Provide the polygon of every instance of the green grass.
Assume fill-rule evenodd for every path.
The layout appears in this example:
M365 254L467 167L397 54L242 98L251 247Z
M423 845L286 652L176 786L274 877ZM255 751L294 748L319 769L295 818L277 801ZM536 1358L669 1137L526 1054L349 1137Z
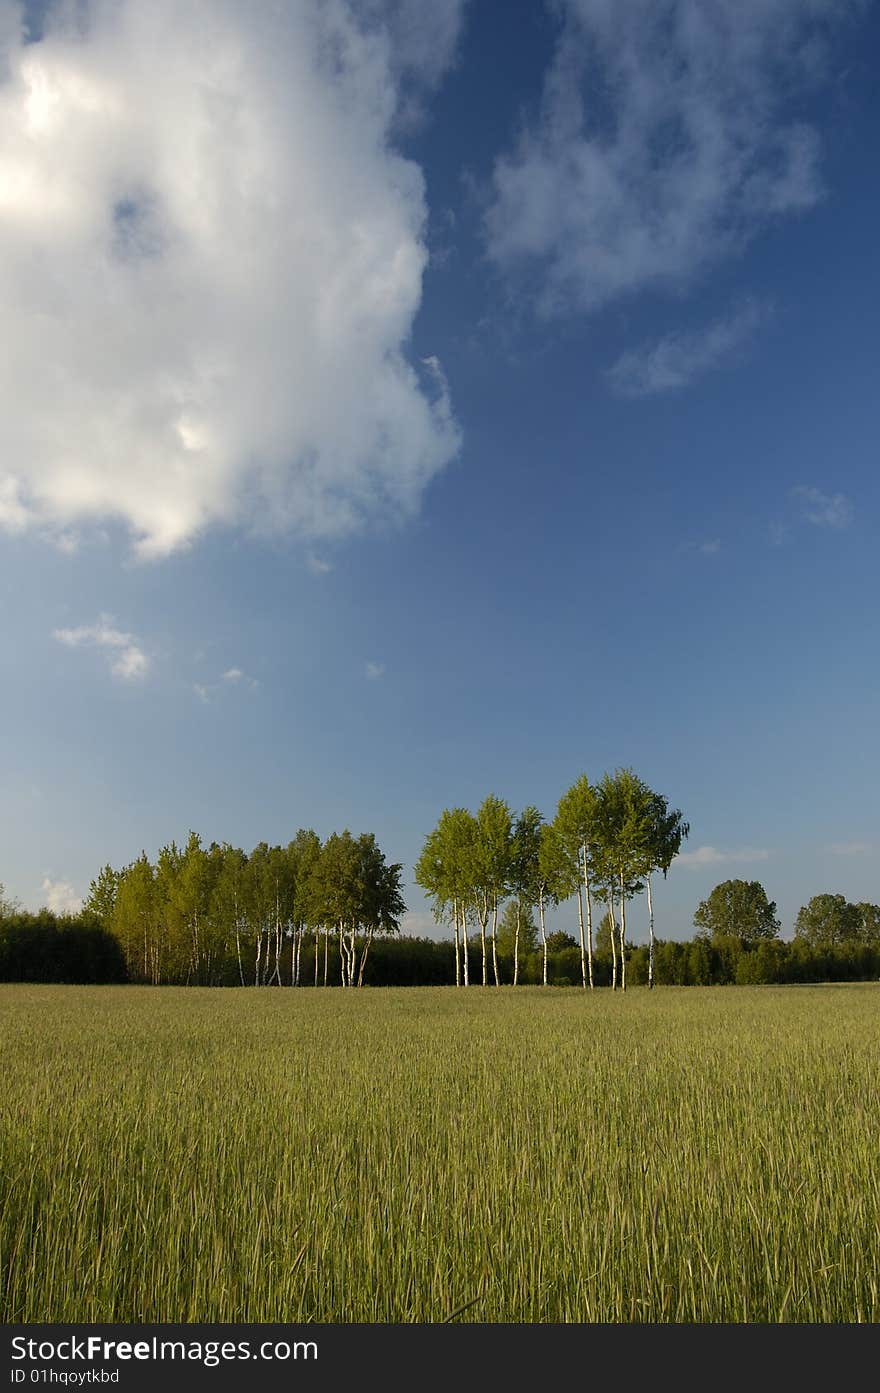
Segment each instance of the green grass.
M0 1104L0 1316L8 1321L439 1321L472 1301L460 1319L482 1321L868 1321L880 1319L880 987L640 990L621 996L562 989L240 990L0 987L3 1092Z

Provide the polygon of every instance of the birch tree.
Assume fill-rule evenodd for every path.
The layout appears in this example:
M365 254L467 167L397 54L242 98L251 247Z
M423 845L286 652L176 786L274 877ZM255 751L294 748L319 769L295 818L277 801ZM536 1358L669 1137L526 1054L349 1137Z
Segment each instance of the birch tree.
M655 972L655 943L653 897L651 876L654 871L661 870L665 881L671 863L680 850L683 841L688 837L690 828L679 809L670 809L666 798L660 793L650 792L648 797L647 828L647 843L644 872L649 916L649 952L648 983L649 989L653 989Z
M597 840L597 797L585 774L582 774L565 794L560 798L554 823L561 851L568 863L570 880L577 895L579 936L581 956L582 986L593 988L592 888L591 883ZM584 922L586 909L586 927Z
M537 807L530 805L521 811L514 826L512 835L510 887L515 899L515 913L513 986L518 985L519 971L520 938L524 909L530 912L537 903L540 893L541 876L540 871L540 854L544 819Z
M493 795L488 795L476 813L476 837L472 852L472 874L481 933L483 986L487 985L486 929L491 916L492 929L491 938L494 984L500 986L497 952L497 930L499 905L509 891L513 857L513 823L511 811L507 803Z
M626 906L628 900L641 891L650 853L650 805L651 791L629 768L617 770L614 775L605 774L598 785L596 809L597 841L597 859L602 877L616 890L619 908L620 986L622 991L626 991ZM613 909L614 897L612 892L610 906L612 917L612 946L614 941ZM616 985L616 966L612 985Z

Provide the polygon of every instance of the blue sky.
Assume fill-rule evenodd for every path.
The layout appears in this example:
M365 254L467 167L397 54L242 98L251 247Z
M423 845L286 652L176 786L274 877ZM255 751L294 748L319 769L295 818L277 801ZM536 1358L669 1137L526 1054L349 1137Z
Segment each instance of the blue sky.
M431 924L411 868L440 810L495 794L548 813L575 777L630 764L690 819L687 853L657 892L658 931L686 937L697 902L726 877L760 878L790 931L798 906L822 890L878 900L877 365L880 111L874 78L880 38L878 6L835 0L752 0L419 4L412 0L256 5L160 0L29 8L0 3L0 283L8 350L0 371L0 567L4 620L0 881L26 905L73 905L104 862L120 865L194 829L207 841L287 841L298 828L374 830L389 859L404 863L411 932Z

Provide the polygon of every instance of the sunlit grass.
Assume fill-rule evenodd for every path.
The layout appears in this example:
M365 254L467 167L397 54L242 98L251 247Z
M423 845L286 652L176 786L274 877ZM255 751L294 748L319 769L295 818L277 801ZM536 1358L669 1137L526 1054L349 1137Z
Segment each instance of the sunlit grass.
M675 989L585 995L577 989L242 990L0 987L4 1084L0 1110L0 1268L5 1321L438 1321L470 1302L460 1319L482 1321L866 1321L880 1318L880 987Z

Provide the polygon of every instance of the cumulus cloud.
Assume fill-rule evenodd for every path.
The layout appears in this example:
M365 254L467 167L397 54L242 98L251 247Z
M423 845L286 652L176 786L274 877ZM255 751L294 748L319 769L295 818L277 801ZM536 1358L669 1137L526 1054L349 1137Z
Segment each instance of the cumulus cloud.
M46 906L51 912L61 915L78 913L82 906L83 901L70 883L64 880L54 881L47 876L42 880L42 889Z
M538 309L546 315L573 310L590 311L619 296L647 286L682 286L722 257L737 252L767 223L810 207L821 197L818 132L793 114L792 96L825 77L830 26L860 8L856 0L631 0L557 0L562 26L553 62L546 77L540 116L524 127L516 147L496 162L486 230L490 255L501 268L532 273Z
M654 342L644 344L624 353L608 371L607 378L613 391L622 397L637 398L682 388L735 356L738 350L749 340L766 316L766 309L752 300L738 309L693 332L671 333Z
M370 661L366 663L365 674L368 680L378 680L385 674L385 667L382 663L374 661Z
M794 497L800 501L802 519L814 525L842 531L853 521L854 509L850 500L842 493L829 495L814 487L800 486L793 490Z
M728 850L723 850L707 845L678 855L674 860L673 865L691 869L728 864L768 861L770 854L768 850L746 847Z
M145 678L150 668L150 659L134 636L115 627L112 615L101 614L95 624L73 628L64 628L53 631L53 638L70 647L93 647L109 650L107 655L111 672L119 678L129 681Z
M5 39L0 57L0 285L6 338L16 346L0 365L0 526L63 531L116 518L129 529L141 556L160 556L187 544L212 523L286 529L311 539L344 536L378 513L402 518L416 510L427 482L458 452L459 436L442 372L405 356L427 262L425 185L419 166L395 153L393 133L408 93L436 82L453 55L463 0L438 4L420 30L414 0L293 0L283 5L241 6L237 0L100 0L52 7L42 39L26 45L10 22L10 0L0 0Z

